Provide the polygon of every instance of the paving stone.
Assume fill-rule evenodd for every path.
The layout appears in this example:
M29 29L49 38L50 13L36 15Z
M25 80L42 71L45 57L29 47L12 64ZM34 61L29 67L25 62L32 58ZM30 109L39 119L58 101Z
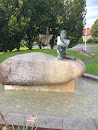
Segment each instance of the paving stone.
M31 120L35 118L36 116L37 120L35 126L38 126L39 122L40 124L38 130L98 130L98 119L93 119L73 118L62 117L50 116L33 115L29 114L24 114L26 115L22 114L8 113L3 113L4 118L9 125L12 125L12 122L15 126L16 124L17 126L19 121L19 125L22 126L23 126L24 120L24 115L25 117L25 125L31 127L32 127L34 123L28 122L27 121L28 119L32 119ZM0 124L4 125L5 124L1 118L0 119Z
M48 116L35 115L35 117L39 118L38 119L35 126L38 126L39 122L40 123L39 127L42 128L56 129L59 130L57 129L62 129L62 120L63 118L62 117ZM29 124L29 126L32 126L32 124Z
M79 118L81 119L77 118L63 118L63 129L65 130L69 129L67 130L97 130L97 129L93 120L94 119L83 119Z
M97 129L98 130L98 119L94 119L95 124Z
M18 122L20 126L23 126L24 120L24 116L25 118L25 125L27 121L27 118L31 116L32 115L28 115L18 114L10 113L5 116L5 121L6 119L7 124L12 125L13 124L14 125L18 125ZM2 120L2 124L6 124L3 122Z
M21 118L24 116L21 114L8 113L5 117L5 119L8 125L13 125L11 124L16 125L18 125L18 121L21 126ZM2 123L3 125L3 122ZM23 123L22 122L22 124L23 124Z
M1 114L0 116L0 124L5 124L5 123L1 117ZM6 117L8 113L4 112L2 114L5 120L5 116Z

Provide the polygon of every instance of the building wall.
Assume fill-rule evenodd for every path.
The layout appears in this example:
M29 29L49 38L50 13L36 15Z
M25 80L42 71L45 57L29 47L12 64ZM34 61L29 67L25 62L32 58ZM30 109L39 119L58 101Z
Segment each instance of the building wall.
M87 35L86 41L91 38L92 38L91 35ZM83 40L84 42L85 40L85 36L82 36Z

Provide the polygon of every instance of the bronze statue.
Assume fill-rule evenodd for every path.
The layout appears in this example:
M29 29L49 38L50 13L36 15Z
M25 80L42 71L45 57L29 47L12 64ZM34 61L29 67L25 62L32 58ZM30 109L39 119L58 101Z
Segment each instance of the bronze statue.
M71 55L66 52L68 51L66 51L69 44L70 44L70 40L66 39L67 34L66 30L62 30L60 33L60 36L57 37L57 51L58 55L57 59L60 60L63 58L69 59L76 60L76 57Z

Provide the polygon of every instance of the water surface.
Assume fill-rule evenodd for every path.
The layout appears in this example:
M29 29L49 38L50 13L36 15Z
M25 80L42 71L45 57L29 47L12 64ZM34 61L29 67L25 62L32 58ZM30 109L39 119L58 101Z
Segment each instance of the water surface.
M75 80L75 91L74 93L62 92L44 92L26 91L4 91L3 87L4 86L0 85L0 111L4 112L15 113L26 113L30 114L49 115L64 116L68 117L91 118L98 118L98 82L96 81L91 80L83 78L79 78Z

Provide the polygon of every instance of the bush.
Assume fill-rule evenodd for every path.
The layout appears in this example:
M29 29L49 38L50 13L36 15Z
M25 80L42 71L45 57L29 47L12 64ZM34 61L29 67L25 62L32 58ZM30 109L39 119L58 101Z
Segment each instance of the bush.
M89 39L88 38L87 43L98 43L98 39Z
M27 42L25 40L21 40L20 45L20 47L26 47L27 46Z
M83 38L81 37L78 41L78 43L83 43Z

